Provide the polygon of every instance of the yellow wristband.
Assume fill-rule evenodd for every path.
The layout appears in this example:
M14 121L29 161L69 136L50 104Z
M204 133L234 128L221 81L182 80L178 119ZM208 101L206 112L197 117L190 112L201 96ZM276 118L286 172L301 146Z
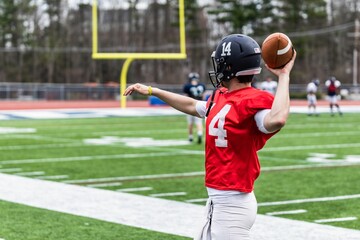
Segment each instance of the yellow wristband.
M148 95L151 96L152 94L152 87L150 86L148 86Z

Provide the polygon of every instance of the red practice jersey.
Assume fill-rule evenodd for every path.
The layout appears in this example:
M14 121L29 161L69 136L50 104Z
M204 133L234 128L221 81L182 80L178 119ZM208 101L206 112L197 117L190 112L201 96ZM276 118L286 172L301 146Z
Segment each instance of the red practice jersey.
M206 132L206 158L205 165L206 171L205 182L206 186L220 190L235 190L243 192L250 192L253 190L254 182L260 174L260 165L258 160L257 151L261 149L269 138L276 133L267 134L263 133L258 129L254 116L259 110L270 109L272 105L274 97L269 93L250 87L229 92L224 88L217 91L214 99L214 103L206 120L207 131ZM209 107L209 100L206 106Z

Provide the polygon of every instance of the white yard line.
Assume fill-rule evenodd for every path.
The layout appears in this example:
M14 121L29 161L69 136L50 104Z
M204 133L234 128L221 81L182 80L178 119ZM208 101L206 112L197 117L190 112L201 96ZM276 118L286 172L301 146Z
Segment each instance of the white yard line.
M5 164L27 164L38 163L61 162L81 161L104 160L113 159L136 158L151 157L166 156L170 156L182 154L183 155L200 155L204 154L203 151L197 151L183 149L178 151L170 152L162 152L134 154L126 154L106 155L84 156L74 157L52 158L31 159L27 159L7 160L0 161L0 164L4 165ZM300 146L278 147L271 147L263 149L259 152L289 151L301 150L310 149L324 149L347 148L353 148L360 147L360 143L352 143L348 144L341 144L319 145ZM163 149L166 150L166 148Z
M258 203L258 206L272 206L279 205L296 204L305 203L316 202L320 202L335 201L342 200L355 199L360 198L360 194L356 194L352 195L348 195L338 196L328 197L316 198L302 199L290 200L284 201L268 202Z
M154 179L169 178L186 177L199 176L203 176L205 172L186 172L184 173L177 173L161 174L149 175L129 176L116 177L100 178L85 179L75 180L68 180L62 181L65 183L79 184L84 183L102 182L121 181L137 180Z
M282 211L274 212L269 212L265 214L271 216L282 215L297 214L305 213L308 211L303 209L299 209L297 210Z
M281 133L276 135L275 137L278 138L301 138L316 137L320 137L339 136L351 136L356 135L356 136L360 135L360 132L358 131L344 131L342 132L325 132L307 133L301 133L283 134Z
M14 173L14 175L23 176L38 176L43 175L46 173L42 171L34 171L32 172L22 172Z
M358 162L336 162L336 160L334 160L334 163L323 163L317 164L297 165L282 166L266 167L262 167L261 170L263 172L279 171L290 170L312 169L317 168L339 167L353 166L360 165L360 163Z
M2 138L11 139L15 138L16 139L28 139L39 140L43 140L55 142L78 142L72 139L57 138L44 136L39 135L35 134L30 134L30 133L25 135L21 134L11 134L4 136L2 136Z
M69 176L67 175L53 175L51 176L42 176L36 177L37 179L50 180L57 180L69 178Z
M120 182L114 182L112 183L105 183L91 184L85 185L88 187L92 187L96 188L97 187L111 187L116 186L120 186L123 184Z
M116 190L116 191L121 192L131 192L146 191L150 191L154 189L151 187L140 187L138 188L125 188Z
M185 192L170 192L168 193L163 193L151 194L148 196L155 197L160 197L175 196L184 196L188 194Z
M143 180L148 179L174 178L181 177L191 177L204 176L205 173L202 171L197 172L193 172L173 173L160 174L150 175L125 176L118 177L96 178L86 179L72 180L68 180L62 181L65 183L79 184L86 183L104 182L119 181ZM282 166L268 167L262 167L261 170L263 172L279 171L288 170L298 170L304 169L323 168L332 167L355 166L360 164L360 163L356 162L352 163L350 162L341 162L337 163L336 162L332 163L317 164L297 165Z
M0 172L4 173L19 172L23 170L20 168L3 168L5 169L0 169Z
M83 147L87 146L92 147L81 142L80 143L78 142L79 143L74 143L56 144L46 144L28 145L22 145L4 146L0 146L0 150L3 151L8 150L6 151L19 150L40 149L57 148Z
M331 123L327 122L329 123L311 123L297 124L286 126L286 128L291 129L312 129L331 128L336 128L340 126L343 128L359 129L358 128L359 124L352 122L354 123Z
M164 156L170 156L179 155L180 153L186 155L190 155L201 154L197 151L180 151L176 152L151 153L131 154L127 154L105 155L85 156L73 157L53 158L49 158L31 159L5 160L0 162L2 164L22 164L43 163L66 162L77 161L81 161L104 160L118 159L139 158L144 158Z
M7 201L44 209L107 221L151 230L166 233L188 237L194 237L197 233L203 221L204 210L203 206L168 200L99 189L78 186L55 182L32 179L12 175L0 174L0 199ZM265 239L278 240L313 240L317 239L336 240L358 240L360 235L360 231L318 224L261 215L258 215L252 231L253 240L261 240Z
M345 144L336 144L312 145L296 146L290 145L292 146L280 147L266 147L263 149L259 151L261 152L265 152L284 151L294 151L299 150L318 149L332 149L351 148L356 148L360 147L360 143L347 143Z
M313 222L320 223L325 223L336 222L351 221L357 220L357 217L345 217L343 218L339 218L323 219L316 220Z
M185 200L185 202L190 203L196 203L205 202L209 199L207 198L200 198L198 199L193 199Z

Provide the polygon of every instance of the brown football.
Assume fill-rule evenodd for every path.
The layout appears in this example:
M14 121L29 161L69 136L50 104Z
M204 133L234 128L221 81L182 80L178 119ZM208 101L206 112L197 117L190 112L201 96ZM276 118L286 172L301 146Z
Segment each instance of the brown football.
M292 43L289 37L283 33L278 32L276 33L270 34L263 42L261 47L262 51L262 57L265 63L271 68L281 68L288 63L291 59L294 53L294 49L293 48Z

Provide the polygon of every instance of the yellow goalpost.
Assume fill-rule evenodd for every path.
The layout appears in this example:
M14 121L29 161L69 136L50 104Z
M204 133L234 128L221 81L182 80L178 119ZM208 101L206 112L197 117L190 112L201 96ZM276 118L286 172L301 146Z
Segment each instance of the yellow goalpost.
M122 96L121 92L125 90L127 82L127 73L131 63L135 60L140 59L164 59L173 60L186 59L187 55L186 54L185 26L185 17L184 0L179 0L179 26L180 52L176 53L142 53L126 52L122 53L114 52L99 52L98 49L98 0L93 0L92 5L92 59L101 59L105 60L116 59L125 59L121 72L120 77L120 104L121 108L126 108L126 97Z

